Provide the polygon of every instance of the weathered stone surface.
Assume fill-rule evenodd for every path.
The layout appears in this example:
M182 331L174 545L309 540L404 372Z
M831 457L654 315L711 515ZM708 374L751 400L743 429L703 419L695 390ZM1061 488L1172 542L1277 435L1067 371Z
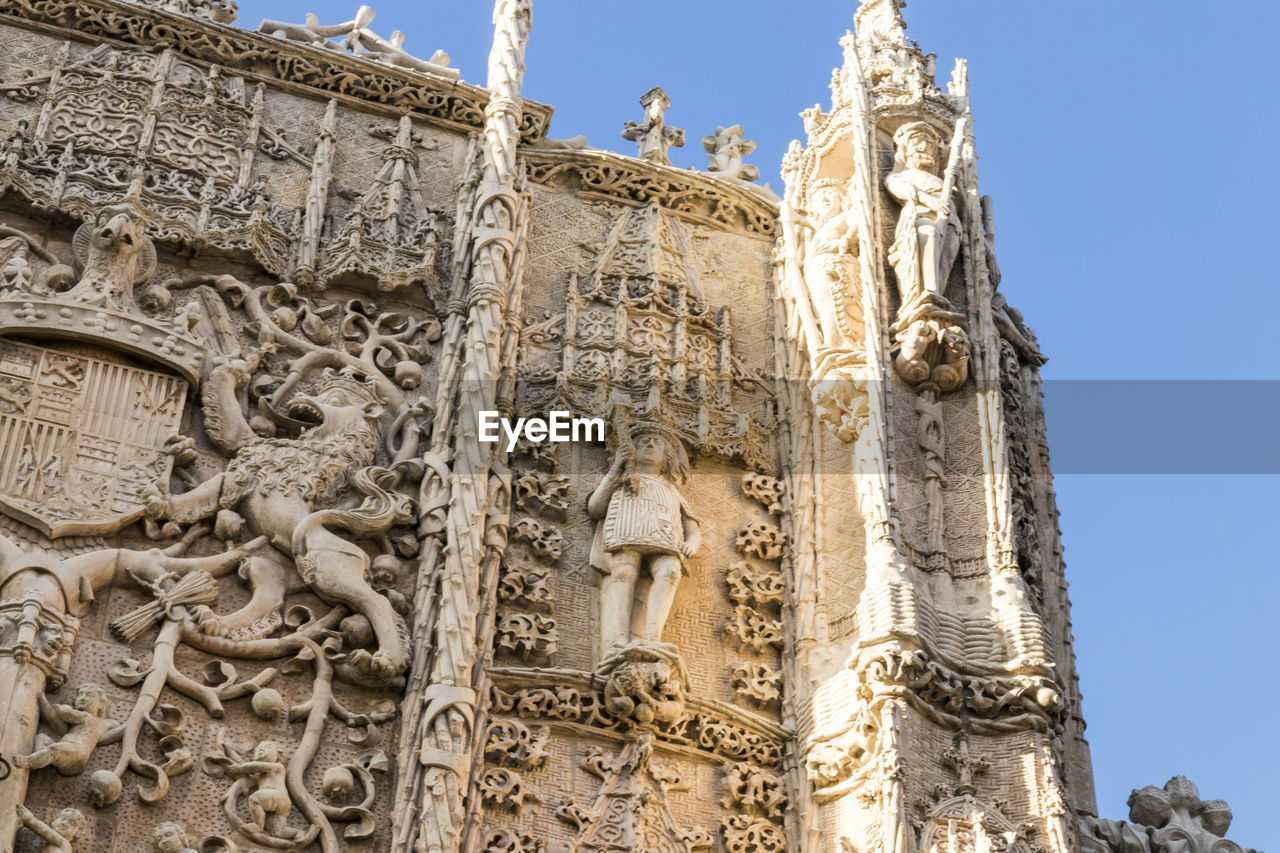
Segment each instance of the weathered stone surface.
M741 125L705 136L706 172L673 169L666 151L685 142L656 87L622 134L639 146L636 158L543 137L551 109L521 97L530 0L498 0L486 88L459 83L442 51L423 60L373 32L367 6L346 23L265 21L259 33L230 28L235 5L223 0L14 0L0 10L0 754L0 850L129 851L703 851L1166 851L1177 832L1209 851L1230 815L1181 782L1136 793L1132 825L1087 819L1094 810L1040 402L1036 340L997 290L992 201L980 195L964 64L943 92L931 57L905 38L899 0L864 0L826 111L814 107L784 163L785 198L759 188ZM480 441L481 413L541 418L554 409L599 422L604 439Z

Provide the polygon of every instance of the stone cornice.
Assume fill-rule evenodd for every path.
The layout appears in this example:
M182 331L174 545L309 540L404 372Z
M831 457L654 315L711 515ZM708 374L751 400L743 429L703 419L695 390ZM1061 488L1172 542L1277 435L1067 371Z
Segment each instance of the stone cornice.
M254 32L119 0L7 0L0 9L0 20L19 19L67 32L68 37L111 40L143 47L170 46L184 55L235 71L275 79L332 95L345 96L411 113L417 117L457 129L482 130L489 93L481 87L421 71L391 66L312 46L285 41ZM531 142L544 137L553 111L550 106L524 100L521 141Z
M750 189L741 182L716 178L694 171L653 164L612 152L592 149L563 149L528 147L521 150L532 182L550 186L575 185L579 193L636 204L654 202L680 216L721 230L740 229L757 236L772 238L777 230L778 203L765 196L763 188Z

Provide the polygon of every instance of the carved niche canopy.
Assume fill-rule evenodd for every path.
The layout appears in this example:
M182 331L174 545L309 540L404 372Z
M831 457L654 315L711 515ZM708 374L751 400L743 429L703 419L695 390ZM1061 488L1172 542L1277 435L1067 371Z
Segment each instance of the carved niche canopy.
M554 405L595 416L612 417L621 401L637 420L660 424L699 454L740 460L756 470L772 471L773 391L733 353L730 309L711 307L701 294L686 224L652 204L620 212L591 273L571 279L565 312L526 326L522 334L522 359L530 406Z

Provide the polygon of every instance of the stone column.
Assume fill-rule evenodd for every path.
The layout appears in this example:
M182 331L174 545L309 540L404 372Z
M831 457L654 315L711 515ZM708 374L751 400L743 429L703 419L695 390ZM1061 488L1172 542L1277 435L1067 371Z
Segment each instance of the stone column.
M32 752L40 718L38 698L48 686L60 686L65 680L70 662L70 654L78 628L78 620L61 612L63 593L56 578L50 574L32 572L11 579L7 585L21 596L0 601L0 684L5 692L0 697L0 852L10 853L19 824L14 805L25 801L28 771L15 765L14 757Z

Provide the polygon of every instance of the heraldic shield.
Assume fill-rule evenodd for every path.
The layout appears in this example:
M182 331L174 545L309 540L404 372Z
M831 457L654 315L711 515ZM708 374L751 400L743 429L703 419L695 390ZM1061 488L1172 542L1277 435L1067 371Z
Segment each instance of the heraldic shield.
M0 339L0 510L52 537L105 534L119 529L141 517L147 492L158 482L167 482L174 461L164 448L168 439L178 433L189 385L182 378L135 367L100 350L88 348L53 349L10 339Z

